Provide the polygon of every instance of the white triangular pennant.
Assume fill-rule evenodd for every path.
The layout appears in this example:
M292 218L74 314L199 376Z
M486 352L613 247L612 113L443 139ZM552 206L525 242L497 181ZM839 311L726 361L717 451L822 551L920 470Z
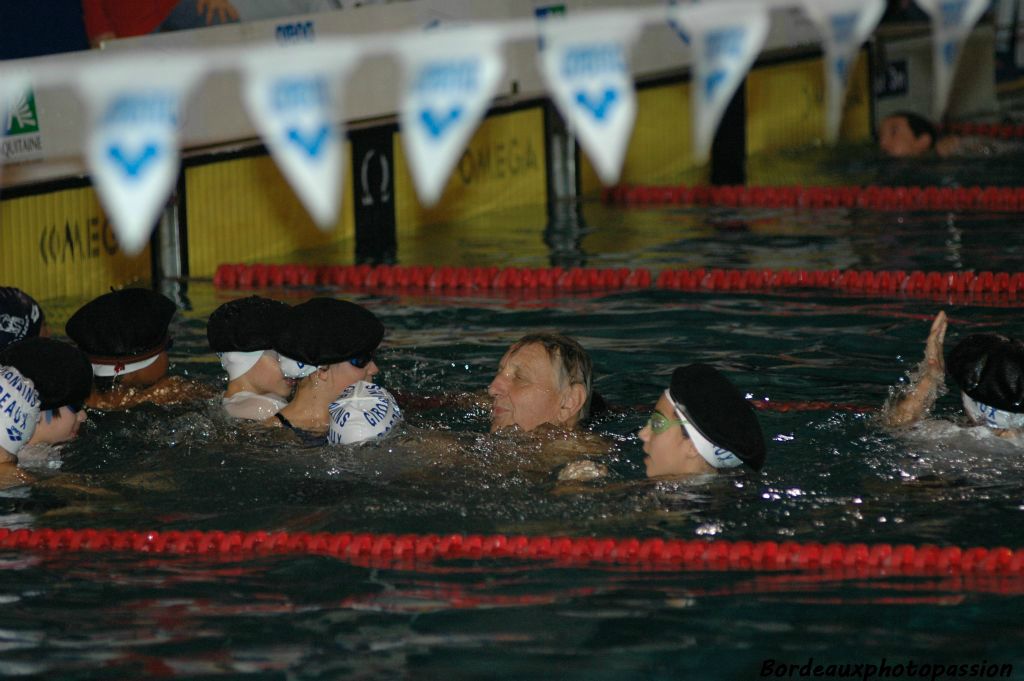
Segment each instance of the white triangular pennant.
M336 223L342 195L344 130L338 122L341 103L341 84L356 62L357 54L355 50L333 48L327 56L321 51L314 57L308 49L288 48L276 54L256 53L246 62L243 98L250 116L279 167L308 212L322 230L330 230Z
M825 56L826 96L826 141L834 144L838 139L842 117L843 105L851 73L859 48L874 30L880 20L885 9L884 0L803 0L804 10L822 33Z
M919 5L930 15L932 27L934 84L932 112L935 121L941 121L946 109L953 79L960 56L962 44L989 4L989 0L916 0Z
M690 36L694 63L694 72L691 81L691 96L694 155L695 161L702 162L708 159L714 135L721 118L732 97L756 58L767 36L769 21L766 8L763 4L740 2L673 6L669 10L674 20L683 25Z
M447 179L487 109L500 83L504 70L499 33L484 29L461 29L448 35L442 30L402 42L398 47L405 78L400 105L401 132L408 163L419 198L426 205L433 205L439 200Z
M630 50L640 31L641 23L628 13L607 16L575 18L571 21L551 18L544 23L544 47L539 56L541 70L555 103L592 163L601 181L608 186L618 181L636 117L636 99L628 59Z
M131 63L99 64L83 72L78 83L80 94L88 106L91 121L86 149L86 158L95 186L105 210L112 220L114 232L123 251L134 256L143 250L171 191L176 183L179 165L179 121L183 104L189 91L204 73L201 63L177 57L169 69L167 63L144 59L135 60Z

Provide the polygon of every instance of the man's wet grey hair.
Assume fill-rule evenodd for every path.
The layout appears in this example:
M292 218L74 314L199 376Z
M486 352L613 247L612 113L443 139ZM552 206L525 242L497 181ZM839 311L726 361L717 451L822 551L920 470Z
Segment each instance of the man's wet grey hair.
M593 365L589 354L576 340L560 334L550 333L534 333L522 337L509 348L509 355L528 345L538 344L543 347L558 370L558 384L560 389L578 384L585 388L585 400L577 416L576 424L589 417L592 398L592 377Z

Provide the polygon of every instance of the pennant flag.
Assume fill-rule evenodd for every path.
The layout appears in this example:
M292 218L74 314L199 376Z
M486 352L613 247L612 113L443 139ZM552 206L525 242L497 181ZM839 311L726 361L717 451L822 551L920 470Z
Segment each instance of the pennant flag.
M282 172L319 228L328 231L336 224L342 196L344 131L338 122L341 103L341 84L356 63L357 55L355 49L331 48L330 54L324 54L325 47L321 46L315 55L307 48L289 47L277 53L256 52L244 64L243 99L250 117Z
M759 53L768 32L769 20L766 7L761 3L731 2L723 3L674 6L669 8L672 18L686 29L690 37L694 63L691 91L695 161L703 162L708 160L714 135L726 107Z
M822 32L825 57L826 104L826 141L834 144L838 139L842 117L843 105L851 73L859 48L874 30L880 20L885 9L884 0L803 0L803 6L806 13Z
M405 80L399 108L403 144L418 196L426 206L433 205L439 200L448 177L461 155L472 134L485 114L504 72L504 64L500 51L500 33L486 29L461 29L448 32L441 29L424 36L405 40L397 46Z
M639 34L642 25L633 15L623 13L606 16L574 18L570 21L549 18L543 25L544 47L539 56L540 68L556 105L590 159L601 181L608 186L617 182L628 146L636 114L636 103L628 57L632 45Z
M83 71L78 82L79 91L90 112L89 138L86 144L86 160L101 202L112 220L114 232L123 251L132 256L142 251L176 182L179 168L179 121L183 102L204 71L198 62L177 57L170 69L168 63L144 59L108 64L98 63L92 68Z
M930 15L932 25L934 86L933 95L933 117L936 122L941 121L946 109L953 79L960 56L962 44L989 4L989 0L916 0L918 5Z

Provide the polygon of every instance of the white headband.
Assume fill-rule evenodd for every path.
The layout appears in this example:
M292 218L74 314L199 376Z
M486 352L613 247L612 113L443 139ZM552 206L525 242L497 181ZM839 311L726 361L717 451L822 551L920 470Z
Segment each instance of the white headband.
M246 352L236 351L218 353L223 367L232 381L242 376L255 366L256 363L262 358L264 354L271 353L273 358L277 358L276 353L272 350L258 350Z
M310 375L318 369L318 365L309 365L279 354L278 359L283 375L288 378L300 379Z
M681 405L677 404L670 394L670 390L666 389L664 393L694 444L698 452L707 463L715 468L732 468L742 465L743 461L732 452L717 445L708 440L692 422Z
M120 364L92 364L94 375L98 377L112 377L132 373L145 368L155 363L161 353L159 353L149 358L135 362Z
M1005 411L984 404L974 399L962 391L961 395L963 405L967 414L974 422L998 429L1024 429L1024 414Z
M0 366L0 447L11 454L15 454L27 443L34 433L40 414L40 399L32 381L26 378L16 369L12 367Z

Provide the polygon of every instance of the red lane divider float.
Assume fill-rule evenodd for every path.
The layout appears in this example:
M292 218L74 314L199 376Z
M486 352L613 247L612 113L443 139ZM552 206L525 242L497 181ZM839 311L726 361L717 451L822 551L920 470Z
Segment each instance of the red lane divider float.
M951 123L943 128L944 133L965 136L973 136L990 137L1000 139L1015 139L1024 138L1024 124L1009 124L974 122Z
M605 202L635 205L702 205L737 207L837 208L859 208L875 210L937 210L948 211L981 210L997 212L1015 212L1024 208L1024 187L981 187L857 186L824 186L820 187L723 185L709 186L660 186L620 185L603 190L602 197Z
M221 264L212 279L217 288L233 289L295 288L323 286L368 291L423 291L435 294L458 295L492 292L541 291L561 293L617 291L653 287L666 290L759 292L788 289L816 289L874 295L951 296L966 302L994 303L993 297L1012 299L1024 296L1024 272L1004 272L808 270L665 269L654 276L647 268L508 268L484 267L418 266Z
M0 529L0 550L30 550L63 552L100 551L209 556L269 554L327 555L358 562L368 559L384 563L433 562L448 560L507 559L573 565L610 564L720 570L813 570L835 568L868 570L876 573L1021 576L1024 572L1024 549L913 545L727 541L643 539L633 538L574 538L561 536L441 535L350 533L309 533L218 531L142 531L102 529L5 529Z

